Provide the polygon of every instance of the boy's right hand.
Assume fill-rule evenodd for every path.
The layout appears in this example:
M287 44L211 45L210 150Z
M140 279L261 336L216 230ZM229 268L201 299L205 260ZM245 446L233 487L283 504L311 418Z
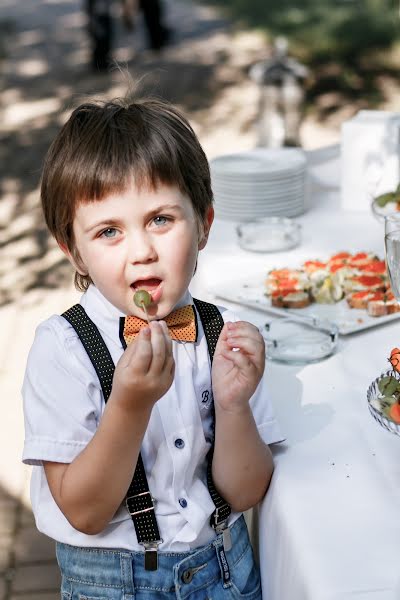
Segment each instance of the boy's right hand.
M150 409L167 391L171 386L174 376L175 364L172 351L172 341L164 321L152 321L147 328L141 330L135 340L128 346L118 362L114 374L112 395L115 399L114 401L122 404L125 408L133 410Z

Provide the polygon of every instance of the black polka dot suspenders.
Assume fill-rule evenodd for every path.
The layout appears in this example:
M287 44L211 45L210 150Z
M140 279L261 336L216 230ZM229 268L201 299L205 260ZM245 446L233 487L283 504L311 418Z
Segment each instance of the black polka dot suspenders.
M227 552L231 547L231 541L230 532L226 525L231 512L231 507L216 490L212 477L212 462L214 450L214 442L213 442L207 456L207 483L209 492L216 508L210 518L210 525L215 529L217 533L223 532L224 547ZM211 365L219 336L224 324L221 314L215 305L197 299L193 299L195 306L199 313L203 326L207 342ZM215 436L215 415L214 404L212 404L213 418L212 417L213 439Z
M126 495L125 503L134 525L138 542L145 550L145 570L156 570L158 566L158 547L162 542L155 514L155 501L151 495L141 455L139 455L133 478ZM115 366L106 344L96 326L87 315L82 306L78 304L65 311L62 315L76 331L95 369L99 379L105 402L107 402L111 392L112 382ZM231 510L230 505L218 494L212 479L213 444L208 454L207 481L209 492L216 508L210 518L210 524L217 533L223 533L224 546L227 551L231 546L229 531L227 524ZM219 335L224 323L221 315L216 306L193 298L195 306L198 311L203 325L211 363ZM213 408L213 434L215 427L215 414Z

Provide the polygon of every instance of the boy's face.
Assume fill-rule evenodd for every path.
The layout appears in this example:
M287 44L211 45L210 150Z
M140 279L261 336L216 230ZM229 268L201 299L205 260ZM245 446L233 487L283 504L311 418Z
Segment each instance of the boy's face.
M89 274L94 284L108 300L125 314L132 314L144 318L144 312L133 303L133 296L136 290L145 289L152 295L152 302L147 311L152 318L160 319L168 315L186 291L193 275L198 253L206 244L208 232L213 220L213 208L209 209L203 232L199 232L199 227L191 201L174 186L159 185L154 191L143 187L139 190L133 183L124 193L110 194L104 200L78 204L73 225L75 244L80 260L75 259L66 251L72 263L81 274Z

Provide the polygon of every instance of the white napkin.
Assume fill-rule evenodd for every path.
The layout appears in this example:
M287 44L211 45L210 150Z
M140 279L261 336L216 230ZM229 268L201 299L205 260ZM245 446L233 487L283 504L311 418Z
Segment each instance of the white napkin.
M349 210L369 210L373 198L379 194L395 190L400 180L400 112L361 110L355 117L344 122L341 131L341 203L343 208Z

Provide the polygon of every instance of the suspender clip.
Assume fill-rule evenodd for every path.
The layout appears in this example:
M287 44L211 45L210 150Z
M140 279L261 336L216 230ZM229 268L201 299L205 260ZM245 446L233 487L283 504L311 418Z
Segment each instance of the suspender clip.
M144 542L139 543L144 546L145 551L144 556L144 563L146 571L154 571L158 569L158 547L162 542L162 540L156 540L158 541Z
M215 530L217 534L221 534L222 532L223 544L224 549L227 553L232 547L232 542L230 530L227 524L228 519L225 520L225 521L219 524L215 527Z

